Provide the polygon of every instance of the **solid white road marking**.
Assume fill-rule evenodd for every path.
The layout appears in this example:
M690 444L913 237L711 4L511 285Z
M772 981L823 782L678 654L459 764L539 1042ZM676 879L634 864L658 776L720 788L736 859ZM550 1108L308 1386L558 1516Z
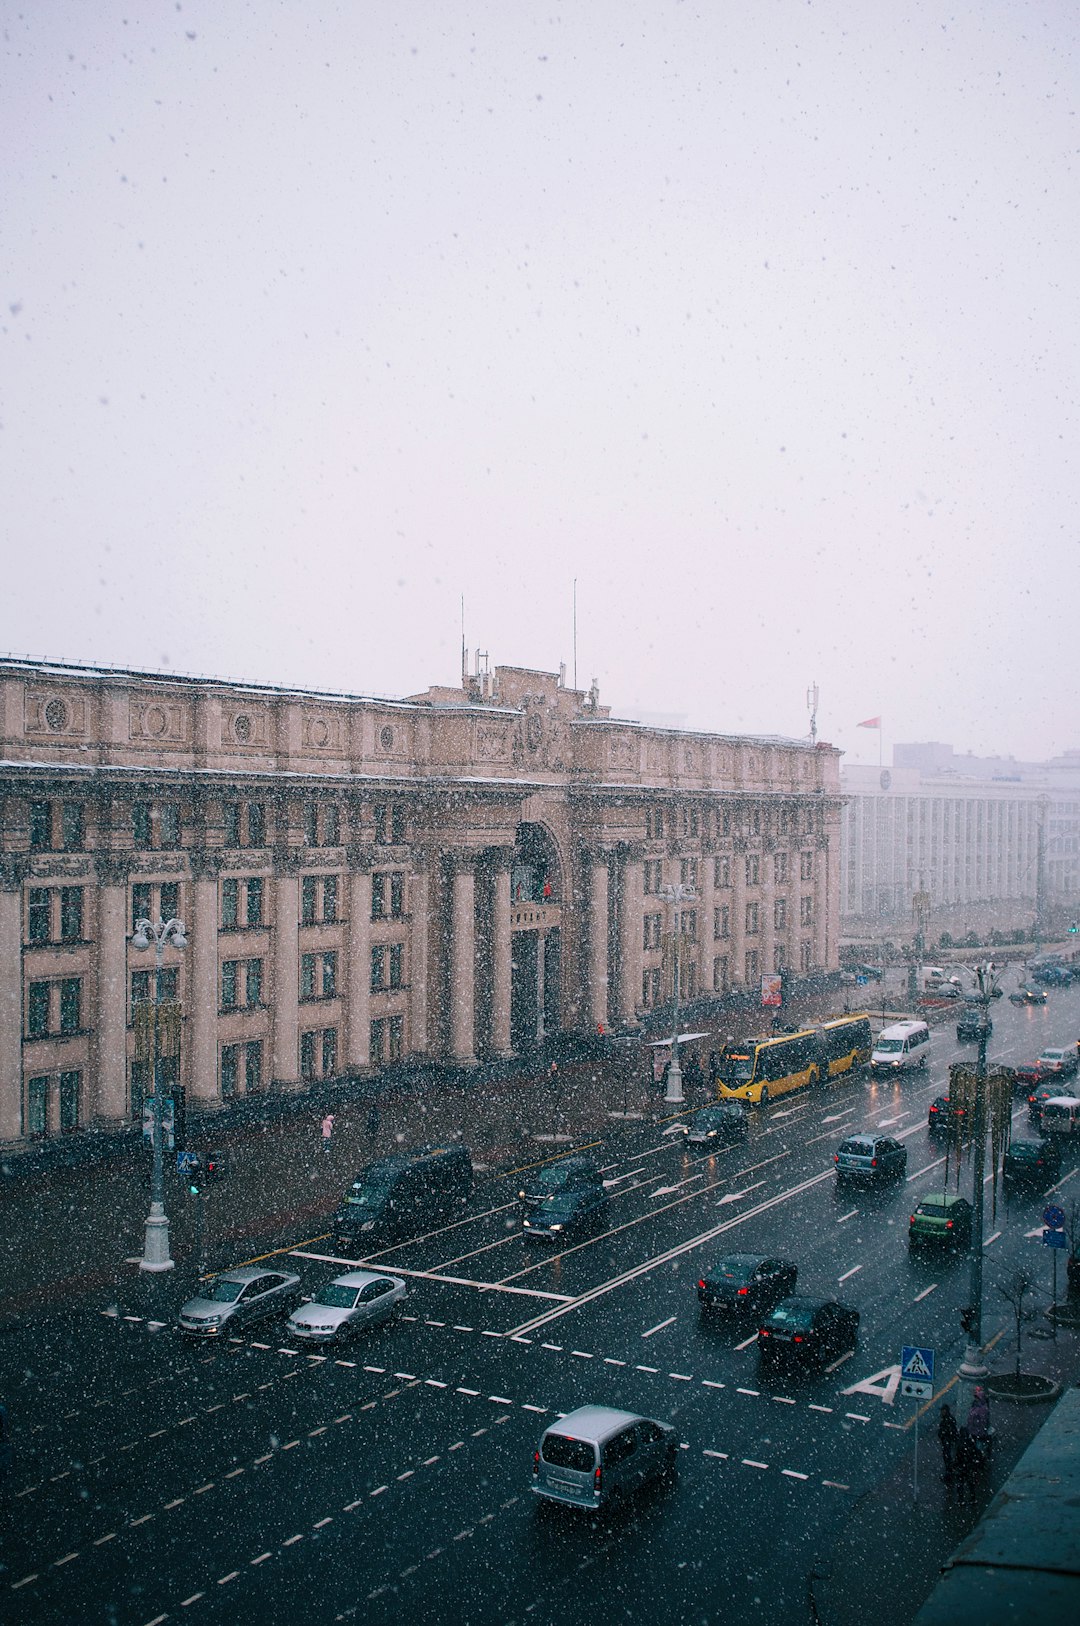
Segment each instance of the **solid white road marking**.
M839 1283L843 1283L863 1268L861 1264L850 1269L838 1278Z
M755 1332L741 1343L735 1346L736 1351L741 1351L747 1348L756 1341L759 1333Z
M931 1284L917 1295L913 1302L917 1303L924 1299L937 1289L939 1284L935 1282Z
M999 1230L991 1234L984 1242L983 1246L987 1247L997 1240L1003 1233Z
M838 1218L837 1223L842 1223L858 1214L859 1210L855 1209Z
M654 1326L641 1334L642 1338L649 1338L659 1331L675 1322L676 1316L672 1315L664 1321Z

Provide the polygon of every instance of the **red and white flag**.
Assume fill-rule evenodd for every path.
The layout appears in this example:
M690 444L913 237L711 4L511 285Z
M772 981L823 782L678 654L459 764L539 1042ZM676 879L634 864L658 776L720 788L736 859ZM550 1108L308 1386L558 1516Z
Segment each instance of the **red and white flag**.
M881 729L881 717L880 716L865 720L856 725L862 728Z

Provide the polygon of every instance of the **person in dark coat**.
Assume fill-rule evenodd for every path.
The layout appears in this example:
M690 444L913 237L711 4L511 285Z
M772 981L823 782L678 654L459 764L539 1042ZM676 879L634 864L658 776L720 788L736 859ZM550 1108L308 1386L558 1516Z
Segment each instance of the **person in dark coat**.
M946 1402L941 1409L937 1433L942 1455L943 1472L942 1481L949 1490L953 1487L955 1480L959 1430L959 1426L950 1405Z

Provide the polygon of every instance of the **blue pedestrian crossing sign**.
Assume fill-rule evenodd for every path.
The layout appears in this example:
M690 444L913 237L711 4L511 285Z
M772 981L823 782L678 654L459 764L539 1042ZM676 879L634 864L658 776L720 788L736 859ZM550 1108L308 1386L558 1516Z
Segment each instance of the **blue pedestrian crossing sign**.
M933 1393L935 1350L916 1346L903 1346L901 1353L901 1391L904 1395L919 1398L931 1398Z

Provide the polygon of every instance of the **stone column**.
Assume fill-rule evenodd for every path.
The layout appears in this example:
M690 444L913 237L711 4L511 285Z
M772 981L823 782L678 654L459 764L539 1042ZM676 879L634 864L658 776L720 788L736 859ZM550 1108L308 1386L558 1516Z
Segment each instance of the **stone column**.
M185 1010L184 1034L189 1041L188 1078L189 1101L205 1104L220 1099L218 1059L218 1018L220 1006L218 924L218 879L222 863L222 856L215 850L197 849L189 853L191 876L191 918L185 921L189 940L190 972Z
M731 982L734 987L742 987L744 983L746 937L745 932L746 888L745 872L747 845L745 839L736 838L733 844L732 867L731 942Z
M586 856L589 869L589 922L588 981L590 1018L594 1028L602 1025L606 1029L609 1023L609 947L608 936L609 856L604 849L591 849Z
M703 841L701 854L698 858L698 901L697 905L699 924L699 992L709 994L713 989L712 975L713 959L717 951L713 935L713 912L715 904L714 873L714 857L706 849L708 844Z
M542 930L537 933L536 998L537 1002L536 1035L538 1042L542 1042L546 1035L546 954L547 932Z
M491 973L492 983L490 1044L493 1055L504 1057L511 1054L511 909L510 878L513 849L495 849L489 857L492 867L492 927L490 939L492 960Z
M373 855L368 847L351 844L347 849L348 881L348 926L347 949L345 1061L349 1071L365 1072L370 1069L371 904Z
M132 865L132 855L103 853L93 859L97 880L97 924L93 960L95 984L95 1009L93 1049L95 1074L87 1099L88 1117L121 1124L128 1114L127 1067L127 884Z
M449 975L450 1009L450 1058L459 1065L475 1064L475 869L476 855L470 851L456 851L450 854L452 881L452 906Z
M28 858L22 854L2 854L0 858L0 1142L18 1139L22 1132L22 997L23 981L21 943L22 933L22 888L30 868Z
M298 1025L299 983L299 874L303 855L286 846L276 849L274 855L274 908L272 938L273 969L272 980L272 1077L276 1083L290 1085L299 1084Z
M814 925L813 932L815 964L827 969L828 963L829 868L830 846L827 835L819 835L816 840L814 856Z
M773 912L775 897L774 865L775 851L769 843L761 855L761 971L765 974L771 974L774 970L775 929Z
M407 878L409 893L408 911L410 919L408 945L409 1010L409 1051L415 1055L427 1055L431 1050L428 995L430 968L429 922L431 917L431 902L430 893L432 872L427 851L416 850L411 854L412 872Z
M642 996L643 940L643 882L642 865L643 849L638 845L626 844L620 850L618 909L618 925L620 958L619 1014L623 1024L632 1025L636 1022L638 1005Z

